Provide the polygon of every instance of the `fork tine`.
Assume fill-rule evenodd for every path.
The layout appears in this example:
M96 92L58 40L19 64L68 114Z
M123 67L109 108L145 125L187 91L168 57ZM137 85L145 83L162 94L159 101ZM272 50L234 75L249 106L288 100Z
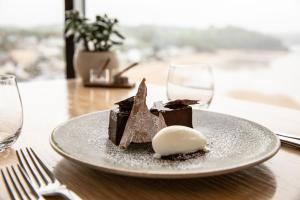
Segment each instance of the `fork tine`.
M15 166L14 165L4 168L7 170L1 169L1 174L8 192L12 200L34 200L32 199L39 200L43 200L45 199L41 196L39 194L35 188L31 183L26 173L22 167L21 168L19 164Z
M2 178L3 178L5 185L8 191L11 198L11 199L16 200L16 199L10 186L5 175L4 174L3 170L1 169Z
M39 199L39 196L35 188L34 188L29 180L28 176L26 175L24 171L20 166L21 165L17 165L17 167L20 173L25 181L27 185L30 189L35 197L38 199Z
M16 185L15 181L12 176L8 167L6 167L6 170L12 184L20 199L24 199L22 197L22 195L18 187L17 188L17 183Z
M37 170L39 175L43 180L46 184L46 185L50 183L49 182L46 178L42 172L40 168L36 162L28 148L26 148L26 150L32 162Z
M56 178L55 177L54 175L49 169L41 160L34 151L31 147L29 148L36 159L39 163L40 165L44 170L47 174L51 180L53 182L54 182Z
M19 178L19 177L16 172L14 167L12 165L11 168L19 184L20 185L23 192L29 200L30 198L30 197L27 191L23 185L20 179Z
M22 160L21 159L19 152L19 150L17 150L16 153L18 160L22 168L25 170L25 167ZM26 171L26 173L27 173L27 172Z
M38 185L38 187L41 187L41 184L29 163L22 149L18 150L17 151L17 156L21 165L28 176L30 175L28 174L31 174L33 177L35 181ZM27 169L25 166L26 163ZM29 170L29 171L27 170L28 168ZM20 158L22 157L23 159ZM24 163L23 161L24 159ZM30 173L29 172L30 170Z

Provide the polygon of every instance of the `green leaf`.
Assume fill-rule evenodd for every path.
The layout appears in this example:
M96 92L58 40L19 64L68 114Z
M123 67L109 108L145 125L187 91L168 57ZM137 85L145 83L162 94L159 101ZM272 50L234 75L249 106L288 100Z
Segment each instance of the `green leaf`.
M125 37L117 31L115 30L112 32L115 33L119 38L124 39L125 39Z
M124 43L119 41L110 40L112 44L117 45L122 45Z

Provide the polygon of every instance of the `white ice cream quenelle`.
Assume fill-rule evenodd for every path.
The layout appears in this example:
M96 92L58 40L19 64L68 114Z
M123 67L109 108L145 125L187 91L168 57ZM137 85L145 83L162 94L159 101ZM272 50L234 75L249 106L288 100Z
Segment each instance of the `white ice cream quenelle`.
M162 129L153 137L152 142L152 146L155 153L154 157L160 158L161 156L165 156L174 154L185 153L192 153L201 150L208 151L207 145L208 146L207 140L204 135L200 132L194 129L185 126L173 125L175 126L170 126Z

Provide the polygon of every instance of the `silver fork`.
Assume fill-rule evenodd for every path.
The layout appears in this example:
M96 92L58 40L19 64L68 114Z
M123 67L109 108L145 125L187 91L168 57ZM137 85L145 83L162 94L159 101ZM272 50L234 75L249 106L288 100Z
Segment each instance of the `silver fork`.
M15 166L12 166L4 168L6 169L1 169L1 172L4 183L12 200L18 200L16 199L27 200L44 200L44 199L35 189L31 184L27 176L23 170L19 165Z
M72 191L68 189L67 188L67 187L59 182L54 175L49 169L41 160L33 150L32 148L25 148L25 150L23 149L17 150L17 156L20 164L30 179L39 194L45 196L54 196L58 195L68 200L81 200L81 198Z

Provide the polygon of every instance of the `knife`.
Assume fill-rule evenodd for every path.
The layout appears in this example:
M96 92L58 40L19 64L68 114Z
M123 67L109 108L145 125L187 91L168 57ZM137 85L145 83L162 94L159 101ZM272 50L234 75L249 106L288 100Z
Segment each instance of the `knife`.
M279 138L283 144L288 144L286 145L292 146L298 148L300 148L300 137L295 135L283 133L281 132L279 133L275 133Z

